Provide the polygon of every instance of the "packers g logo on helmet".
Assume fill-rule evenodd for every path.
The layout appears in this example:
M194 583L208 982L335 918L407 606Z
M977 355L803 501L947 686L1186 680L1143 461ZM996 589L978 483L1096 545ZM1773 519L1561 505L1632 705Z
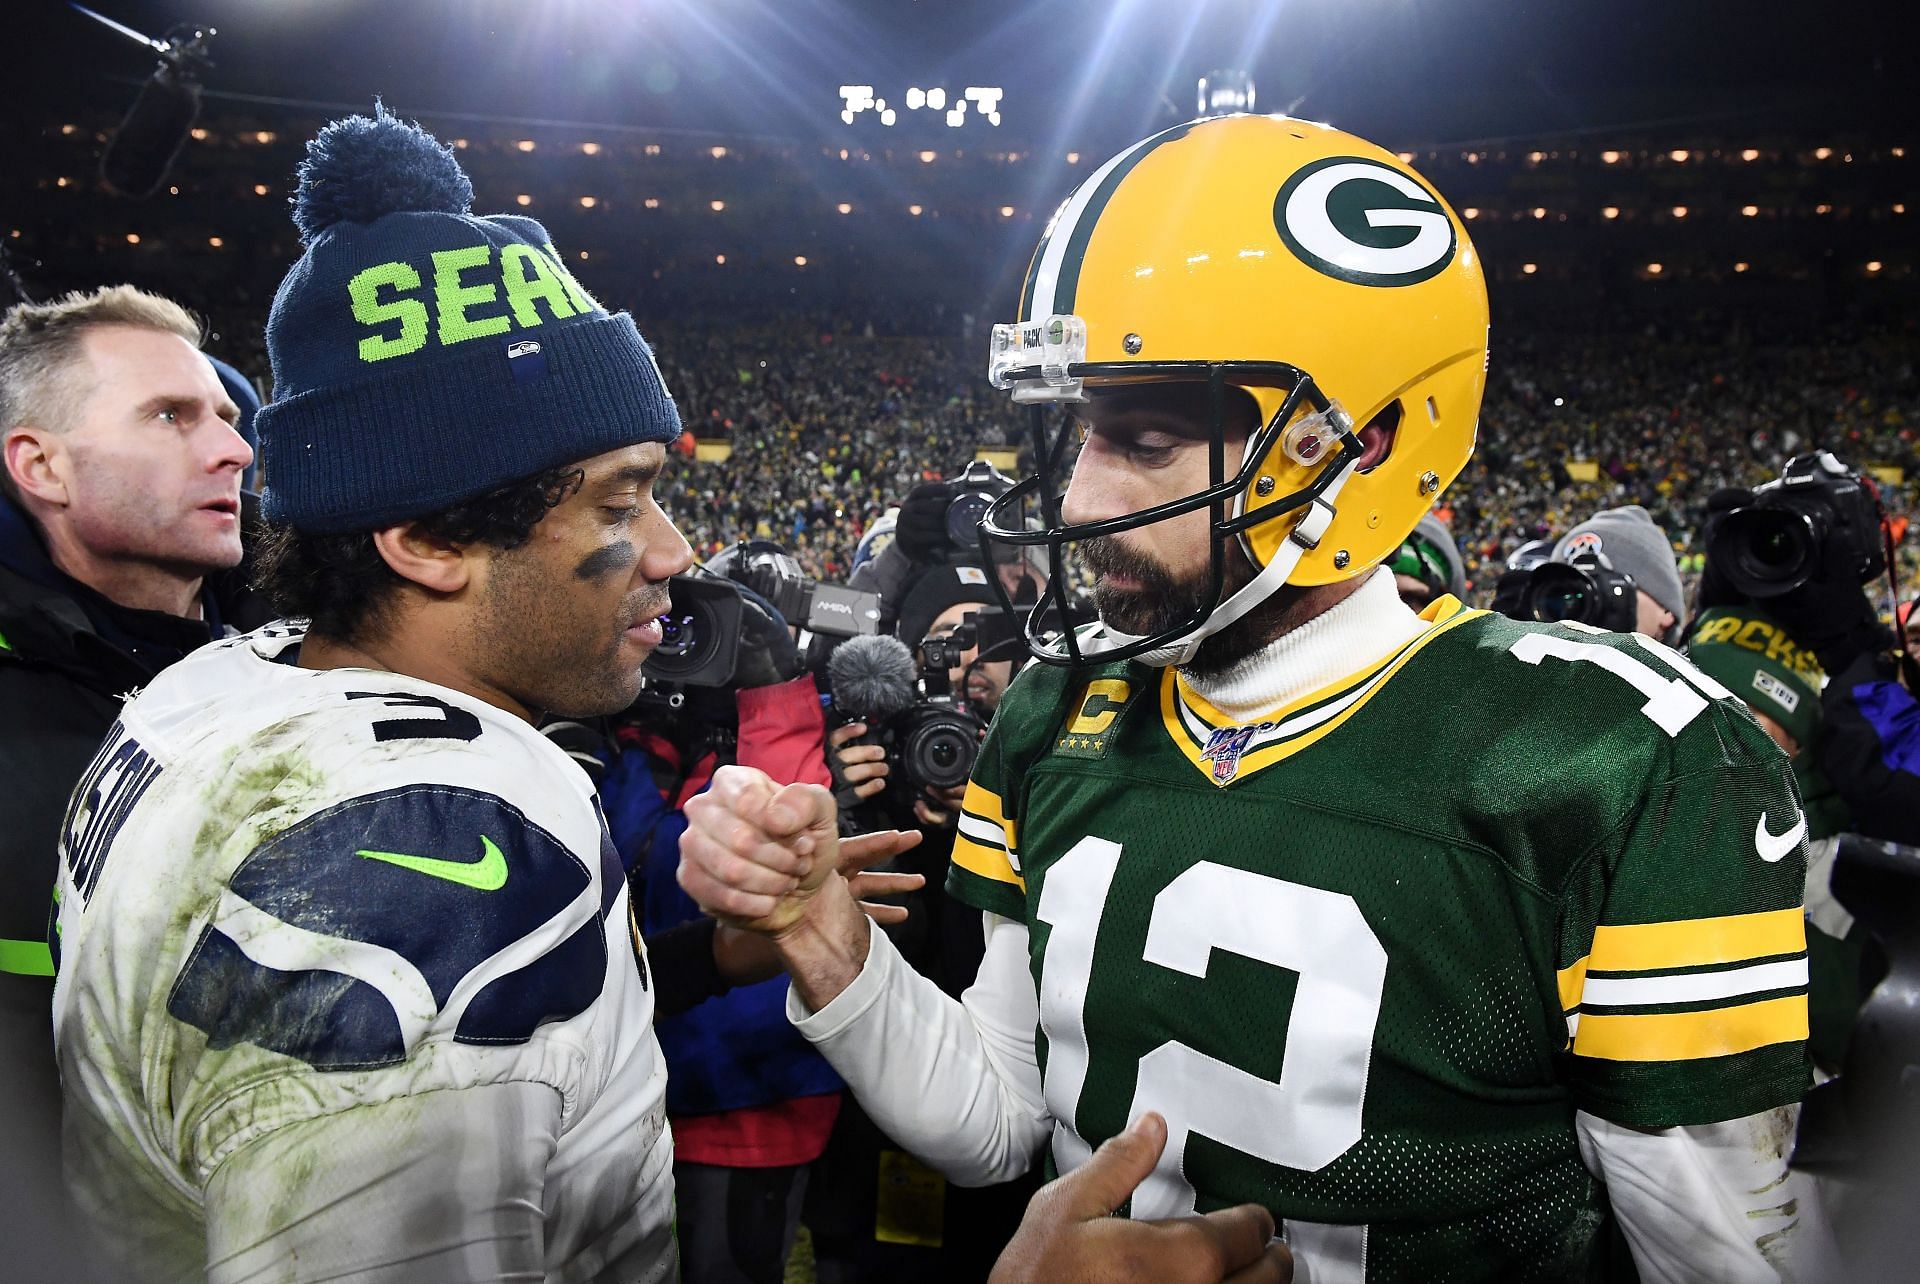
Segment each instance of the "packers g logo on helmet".
M1307 265L1339 280L1375 286L1404 286L1427 280L1448 266L1458 245L1452 225L1439 199L1403 172L1358 156L1333 156L1309 164L1290 176L1274 202L1274 221L1282 241Z

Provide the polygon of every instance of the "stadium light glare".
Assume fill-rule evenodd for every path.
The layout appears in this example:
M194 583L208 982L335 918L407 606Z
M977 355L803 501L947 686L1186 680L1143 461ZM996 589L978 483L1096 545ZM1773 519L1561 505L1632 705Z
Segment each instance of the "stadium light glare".
M927 95L924 90L916 86L908 89L904 99L909 110L919 110L927 104Z
M804 268L808 262L807 256L802 255L794 257L794 262L795 266Z
M77 126L70 123L68 124L63 124L61 128L61 134L64 136L71 136L77 132Z
M1882 261L1870 261L1865 265L1866 271L1870 274L1877 274L1882 271L1883 266Z
M644 208L650 210L657 210L660 206L660 202L658 198L652 197L644 198L643 205Z
M1683 205L1672 206L1671 213L1675 219L1683 219L1687 217L1689 212L1687 207Z
M1534 207L1531 212L1533 218L1537 220L1545 219L1548 211L1543 207Z
M534 140L528 139L517 140L515 144L516 149L523 153L530 153L536 150L536 144Z
M254 141L262 145L271 144L275 139L276 135L271 131L262 130L256 132L253 136Z
M1755 217L1759 214L1759 209L1757 205L1749 204L1742 207L1741 213L1745 217Z
M1818 160L1824 161L1830 158L1833 154L1833 148L1823 146L1815 149L1813 155Z
M1832 205L1822 203L1815 207L1817 215L1828 215L1832 210Z
M894 126L898 116L893 108L885 108L880 111L880 120L883 126L890 127Z
M135 233L128 233L125 238L128 245L138 245L141 241L141 237Z
M526 207L531 205L533 199L531 195L526 193L516 195L515 200L516 204L522 207Z
M1480 210L1475 207L1468 207L1461 210L1461 214L1464 219L1470 221L1476 220L1480 214Z
M725 254L717 254L715 257L715 261L716 265L724 266L727 262L727 258Z
M212 248L218 249L224 247L224 239L217 235L208 237L208 245Z
M209 136L208 130L203 127L195 127L190 132L190 137L196 141L205 141ZM63 133L71 132L74 127L68 126L63 129Z
M592 141L582 142L580 149L583 154L591 156L599 154L602 149L600 144Z
M715 199L710 202L710 209L716 213L723 212L726 207L724 200Z
M919 204L913 204L908 207L910 215L918 217L923 213L923 206Z
M925 96L926 107L935 111L945 110L947 105L947 94L944 88L937 87L928 90Z
M589 258L589 252L585 250L580 250L578 256L581 261L587 261Z
M1557 408L1564 407L1565 401L1563 397L1555 397L1552 404Z
M1611 220L1617 219L1620 214L1619 208L1614 206L1603 207L1601 212L1604 219Z
M1069 151L1066 156L1067 163L1071 165L1077 165L1080 160L1080 153L1076 151Z
M1749 264L1743 261L1734 263L1734 271L1737 273L1745 273L1749 268Z
M267 195L269 190L266 184L254 184L253 191L255 195L263 197Z
M456 150L464 150L468 148L469 144L469 140L465 138L456 138L451 141L451 146Z
M1686 149L1675 149L1669 152L1669 158L1676 163L1684 163L1689 160L1691 153Z
M1747 148L1740 153L1742 161L1751 163L1759 158L1760 154L1759 149Z
M64 175L56 179L55 187L62 188L68 187L70 183L70 179Z
M725 158L728 154L728 149L724 146L715 146L710 149L709 153L712 158L717 160Z
M1660 275L1664 270L1663 264L1657 262L1651 262L1646 265L1646 270L1649 275L1656 276Z
M1621 159L1622 153L1616 150L1607 150L1600 153L1604 164L1611 165L1618 163Z
M579 198L579 203L582 208L588 209L592 209L596 207L598 203L596 197L589 195L584 195Z
M937 159L937 153L932 150L923 150L918 153L919 160L924 164L931 164Z
M1897 215L1904 215L1906 211L1906 205L1903 203L1895 203L1891 208L1893 213Z
M1545 158L1545 153L1540 151L1533 151L1528 154L1527 160L1530 165L1539 165ZM1403 161L1410 163L1412 159L1411 153L1401 153L1400 156Z
M661 148L659 144L646 144L643 149L643 154L648 157L657 157L661 155Z
M837 212L842 215L850 215L854 207L849 202L842 202L837 205Z
M948 112L945 117L946 123L950 128L959 128L964 122L964 106Z
M1895 146L1890 149L1891 156L1896 159L1903 159L1907 153L1903 146Z
M1015 207L1008 205L1004 205L999 209L1000 215L1004 218L1011 218L1015 212Z
M1524 264L1522 268L1523 273L1527 275L1534 275L1537 271L1537 264L1529 262Z

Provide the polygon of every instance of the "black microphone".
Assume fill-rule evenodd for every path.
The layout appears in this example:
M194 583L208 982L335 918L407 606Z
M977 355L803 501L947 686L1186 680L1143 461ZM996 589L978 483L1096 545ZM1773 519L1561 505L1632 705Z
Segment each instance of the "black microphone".
M143 198L153 194L163 183L199 114L202 87L188 75L169 65L162 65L141 89L120 127L109 141L101 159L101 176L110 190L124 197Z
M908 709L916 700L917 669L911 652L903 642L889 635L877 634L851 637L837 647L828 661L829 687L834 707L850 720L866 721L870 728L886 722Z

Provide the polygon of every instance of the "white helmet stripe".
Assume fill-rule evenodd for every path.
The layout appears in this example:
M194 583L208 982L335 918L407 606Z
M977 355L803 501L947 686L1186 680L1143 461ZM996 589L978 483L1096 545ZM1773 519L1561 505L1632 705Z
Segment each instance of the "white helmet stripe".
M1033 270L1032 293L1022 321L1043 320L1059 312L1071 311L1072 299L1055 299L1070 252L1084 253L1084 245L1075 234L1084 219L1097 217L1107 204L1117 183L1107 181L1120 170L1120 176L1148 151L1173 137L1182 136L1192 127L1189 122L1149 136L1108 160L1072 193L1050 222L1044 234L1043 248ZM1078 267L1075 263L1068 277L1077 282Z

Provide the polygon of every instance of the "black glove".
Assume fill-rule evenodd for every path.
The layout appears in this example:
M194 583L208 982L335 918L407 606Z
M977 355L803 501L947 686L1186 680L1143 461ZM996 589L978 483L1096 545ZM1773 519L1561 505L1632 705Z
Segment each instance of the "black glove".
M742 623L743 635L734 682L736 689L780 685L798 676L803 669L796 645L786 622L767 600L750 589L736 583L735 588L744 603Z
M1891 648L1894 636L1879 620L1862 586L1853 582L1848 568L1824 566L1814 577L1800 587L1760 605L1775 617L1795 640L1813 651L1827 674L1838 675L1862 655ZM1837 555L1827 560L1845 560Z
M946 516L952 494L950 485L943 482L922 482L910 490L900 506L895 533L895 544L914 562L920 564L938 564L946 562L951 543L947 530Z

